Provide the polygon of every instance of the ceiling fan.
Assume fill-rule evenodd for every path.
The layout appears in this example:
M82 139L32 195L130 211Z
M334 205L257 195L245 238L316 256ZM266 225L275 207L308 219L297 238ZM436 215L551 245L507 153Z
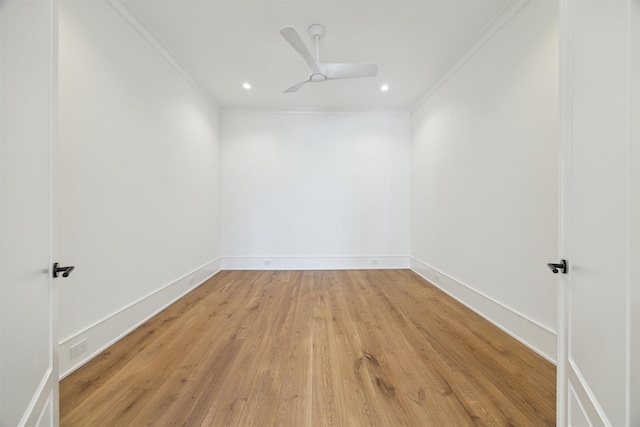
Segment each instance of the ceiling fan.
M316 44L316 58L314 59L311 53L299 35L294 28L290 26L281 29L280 33L295 50L302 56L309 66L309 78L285 90L284 93L291 93L297 91L308 82L322 82L327 80L336 79L371 77L377 75L377 65L373 64L349 63L320 63L319 46L320 37L324 35L325 30L323 26L318 24L314 24L308 29L311 36L314 37Z

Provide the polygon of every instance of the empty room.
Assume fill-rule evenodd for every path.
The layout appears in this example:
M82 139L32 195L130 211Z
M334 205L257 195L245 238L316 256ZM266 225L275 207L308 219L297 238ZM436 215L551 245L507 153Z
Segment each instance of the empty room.
M640 35L640 5L637 0L0 0L0 200L0 426L427 426L516 425L631 426L640 424Z

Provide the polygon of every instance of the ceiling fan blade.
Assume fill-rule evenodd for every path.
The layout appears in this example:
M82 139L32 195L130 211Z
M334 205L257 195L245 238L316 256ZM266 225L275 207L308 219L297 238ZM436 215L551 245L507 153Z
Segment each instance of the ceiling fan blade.
M322 63L320 72L325 75L329 79L341 79L348 78L371 77L377 75L378 68L376 64L344 63Z
M305 60L309 66L313 74L319 72L319 68L318 64L314 59L311 53L299 35L293 27L285 27L280 30L280 33L287 41Z
M290 93L298 91L298 90L308 82L311 80L307 80L302 82L301 82L285 90L284 93Z

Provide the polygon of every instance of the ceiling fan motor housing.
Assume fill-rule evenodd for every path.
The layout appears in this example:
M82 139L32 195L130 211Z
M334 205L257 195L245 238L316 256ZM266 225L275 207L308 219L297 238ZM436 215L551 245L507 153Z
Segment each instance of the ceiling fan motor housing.
M317 37L321 37L324 35L325 31L325 27L319 24L313 24L315 25L311 25L308 29L310 35L315 38Z
M326 80L326 76L324 74L318 73L316 73L311 75L310 80L313 82L321 82Z

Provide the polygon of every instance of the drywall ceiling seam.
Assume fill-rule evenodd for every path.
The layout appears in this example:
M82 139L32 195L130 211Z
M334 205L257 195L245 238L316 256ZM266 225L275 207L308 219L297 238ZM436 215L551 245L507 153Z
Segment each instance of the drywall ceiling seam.
M435 84L416 102L414 106L409 109L410 114L414 112L420 107L432 96L470 59L496 34L532 0L518 0L506 5L489 24L487 24L479 34L462 52L463 52L453 64Z
M140 17L122 0L105 0L109 5L147 41L192 87L202 95L204 99L212 105L217 111L221 110L220 106L211 97L203 87L186 69L177 59L160 39Z

